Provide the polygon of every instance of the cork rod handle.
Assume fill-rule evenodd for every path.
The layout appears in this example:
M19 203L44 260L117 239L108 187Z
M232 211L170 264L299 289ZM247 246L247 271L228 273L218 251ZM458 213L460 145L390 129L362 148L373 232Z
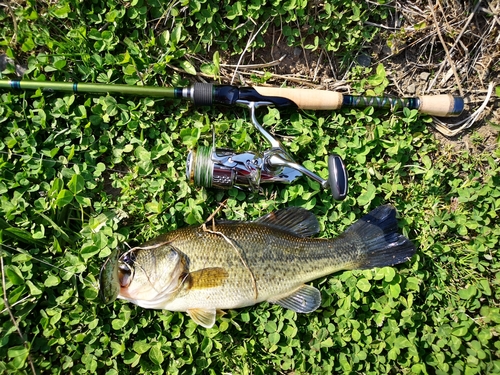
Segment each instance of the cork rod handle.
M337 92L321 90L305 89L282 88L264 87L253 87L260 95L266 96L287 98L295 103L298 108L306 110L334 110L342 108L343 98L343 94Z
M363 108L369 106L396 110L406 107L412 109L417 109L420 113L425 114L442 117L452 117L460 115L464 108L464 102L463 98L450 95L433 95L410 98L384 97L376 97L345 95L337 92L321 90L305 89L280 88L264 87L254 87L255 91L264 97L280 97L288 99L295 103L298 108L306 110L335 110L345 107L352 107Z

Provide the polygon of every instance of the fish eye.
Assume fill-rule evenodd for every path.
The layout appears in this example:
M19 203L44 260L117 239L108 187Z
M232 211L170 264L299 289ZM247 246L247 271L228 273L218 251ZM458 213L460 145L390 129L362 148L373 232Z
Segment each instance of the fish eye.
M122 256L121 261L126 264L130 266L132 266L135 261L136 261L136 257L135 252L131 251L129 251Z
M118 276L121 287L125 288L129 286L134 276L134 266L136 259L136 255L134 251L128 251L120 257L119 262L118 272Z

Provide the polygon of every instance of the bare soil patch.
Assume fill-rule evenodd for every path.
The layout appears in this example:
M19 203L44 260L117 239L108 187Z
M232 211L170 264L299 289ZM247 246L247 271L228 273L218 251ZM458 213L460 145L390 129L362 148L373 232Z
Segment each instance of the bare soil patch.
M467 150L471 152L493 152L498 148L500 123L499 99L494 90L500 83L500 0L485 2L460 1L454 0L431 2L418 0L413 2L391 2L385 6L391 7L391 16L385 24L368 24L382 29L377 38L352 55L350 64L342 64L334 53L320 50L312 51L299 47L289 47L279 29L271 27L265 36L266 48L253 51L246 51L242 56L225 56L226 65L222 69L223 78L237 84L251 84L250 77L272 75L267 82L274 85L283 83L350 92L351 88L346 73L354 63L374 67L380 63L384 64L390 84L386 90L387 95L406 97L447 93L464 97L466 105L464 113L460 118L437 119L434 123L439 129L435 130L436 139L456 150ZM465 124L455 125L464 120ZM488 89L493 94L488 97Z

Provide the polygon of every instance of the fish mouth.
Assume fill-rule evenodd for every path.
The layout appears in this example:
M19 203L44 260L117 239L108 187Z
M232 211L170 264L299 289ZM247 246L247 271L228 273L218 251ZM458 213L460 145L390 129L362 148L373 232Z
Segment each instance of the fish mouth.
M134 264L137 257L132 249L119 256L119 249L115 249L105 262L101 268L99 276L99 283L100 285L98 295L99 299L105 304L108 304L112 302L117 298L122 288L127 288L131 283L135 274Z
M136 260L136 256L133 250L130 250L125 253L119 258L118 275L118 280L121 288L127 288L133 280L135 272L134 264Z

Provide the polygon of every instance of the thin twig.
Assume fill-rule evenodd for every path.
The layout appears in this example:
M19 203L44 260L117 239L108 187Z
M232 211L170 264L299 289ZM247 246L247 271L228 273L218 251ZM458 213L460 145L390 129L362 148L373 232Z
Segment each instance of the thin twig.
M233 65L235 64L220 64L221 67L229 68L244 69L257 69L275 66L280 64L286 56L287 55L283 55L282 57L276 60L267 63L257 64Z
M213 234L218 235L224 238L224 240L230 244L236 252L239 258L243 265L247 270L250 273L252 281L254 292L254 297L256 301L258 298L258 290L255 276L243 257L241 253L230 239L225 235L221 232L207 229L204 225L202 227L203 231Z
M304 41L300 28L301 28L299 23L298 20L298 16L296 20L297 28L297 29L299 33L299 37L301 42L301 46L306 64L308 72L310 69L307 57L306 52L304 45Z
M452 53L455 48L461 39L461 38L466 30L467 30L470 23L474 17L475 16L480 4L481 4L481 1L479 1L476 5L472 12L466 21L461 31L457 37L455 41L455 42L450 49L450 53Z
M323 87L321 86L323 85L318 85L310 82L310 80L308 79L296 77L297 76L282 75L266 72L251 70L247 72L239 72L239 74L244 75L267 75L271 77L271 78L280 79L305 85L315 88Z
M32 296L28 295L23 298L17 301L13 304L8 307L11 308L12 308L24 302L30 300L28 301L33 302L37 299L34 297L30 297ZM3 313L9 310L8 309L7 307L1 311L0 310L0 314L4 314Z
M486 108L489 102L494 90L495 84L492 82L490 82L487 95L481 106L472 114L465 119L453 124L447 124L436 118L435 119L434 123L432 123L433 127L444 135L450 137L454 136L458 134L464 130L471 127L475 123ZM450 130L449 127L458 127L456 126L461 126L456 129Z
M205 232L221 236L225 241L229 243L236 252L240 260L243 265L251 275L255 299L256 301L258 298L258 290L255 276L243 257L241 253L234 243L226 235L221 232L216 230L216 225L214 219L215 216L220 210L223 206L225 201L220 204L217 208L207 219L201 226L201 229ZM212 220L212 230L207 228L207 223Z
M317 76L320 66L324 52L324 51L322 48L320 54L318 58L318 62L317 62L312 81L315 82L317 78Z
M17 40L17 31L18 29L16 17L10 5L7 2L6 4L0 3L0 5L1 5L7 8L9 12L12 19L13 25L14 30L13 35L10 42L12 44L16 42Z
M2 250L0 246L0 268L2 276L2 284L4 304L9 314L11 320L16 329L25 349L28 351L27 359L30 366L33 374L36 375L36 371L30 355L30 349L26 341L23 336L23 335L11 310L8 300L6 289L5 275Z
M220 211L226 205L227 199L220 203L219 204L219 205L214 211L205 221L201 226L202 229L205 229L208 222L212 221L212 226L215 231L215 223L214 219L215 217Z
M159 17L157 22L154 28L156 30L163 18L164 19L165 19L164 23L165 25L168 20L168 19L170 16L171 10L181 2L179 1L175 2L171 2L161 17ZM130 3L125 3L125 8L128 8Z
M332 71L332 76L336 81L337 79L337 75L331 59L329 54L327 52L326 55L328 59L331 71Z
M446 54L448 62L453 70L453 73L461 96L464 96L464 93L456 67L452 59L449 51L444 40L440 30L436 14L435 15L434 7L432 3L432 0L429 0L429 4L433 19L436 26L436 29L443 48ZM439 0L437 0L437 4L439 5Z
M233 84L235 77L244 55L246 52L250 47L250 46L253 42L262 29L267 23L267 21L263 23L255 34L252 33L250 39L248 40L246 45L243 51L238 60L237 65L233 74L230 84Z

